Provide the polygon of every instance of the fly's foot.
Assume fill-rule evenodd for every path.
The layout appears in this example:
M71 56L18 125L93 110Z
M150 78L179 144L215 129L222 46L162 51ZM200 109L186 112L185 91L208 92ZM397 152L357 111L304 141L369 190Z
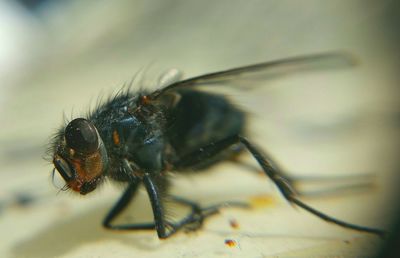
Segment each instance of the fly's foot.
M183 227L186 232L192 232L197 230L201 228L203 224L205 219L211 216L219 213L221 208L230 207L248 208L251 206L247 203L241 202L224 202L216 204L203 208L197 203L189 200L184 199L180 197L173 196L172 199L177 202L184 205L191 207L191 211L189 215L181 221L174 226L177 227Z

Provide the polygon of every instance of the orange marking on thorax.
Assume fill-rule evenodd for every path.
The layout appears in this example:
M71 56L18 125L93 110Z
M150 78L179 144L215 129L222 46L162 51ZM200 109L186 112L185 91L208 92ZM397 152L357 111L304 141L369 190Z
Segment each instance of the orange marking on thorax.
M150 100L148 96L144 95L143 97L142 95L140 101L142 105L146 105L149 104Z
M118 146L119 144L120 146L120 137L117 131L115 130L114 129L112 136L114 144Z

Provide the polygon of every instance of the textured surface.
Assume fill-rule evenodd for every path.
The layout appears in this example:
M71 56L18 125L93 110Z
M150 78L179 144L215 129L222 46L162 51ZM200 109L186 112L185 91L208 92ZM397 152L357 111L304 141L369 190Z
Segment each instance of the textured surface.
M150 85L163 70L174 67L184 70L186 77L252 63L303 54L334 50L345 50L356 55L360 61L357 67L342 70L300 74L266 82L266 86L252 91L230 93L240 105L250 110L252 139L269 152L286 169L296 176L309 175L333 176L368 173L375 173L375 187L362 191L348 191L343 194L305 198L309 204L346 221L377 227L388 227L393 211L391 194L395 191L392 182L398 182L397 164L398 146L398 109L397 65L391 40L390 7L383 2L366 5L364 1L332 1L326 4L319 1L236 1L163 1L155 6L143 1L120 1L108 5L95 2L82 7L80 2L52 9L42 9L39 18L29 17L30 43L23 51L24 64L1 75L4 80L0 105L0 257L314 257L371 257L382 242L377 238L335 227L285 203L267 178L230 164L220 165L209 173L187 178L177 177L175 192L194 199L213 201L243 198L255 204L253 210L226 209L206 222L203 230L191 234L180 233L165 241L158 240L154 232L112 232L101 229L100 221L121 192L119 188L107 183L96 193L83 197L57 191L51 184L51 165L42 160L49 137L62 122L64 110L68 118L82 115L97 98L116 91L140 69L147 70L143 85ZM147 200L143 194L126 215L127 220L139 210L146 216ZM326 187L314 183L309 189ZM232 219L237 222L238 228L230 226ZM230 247L225 240L234 240ZM253 161L245 155L244 160Z

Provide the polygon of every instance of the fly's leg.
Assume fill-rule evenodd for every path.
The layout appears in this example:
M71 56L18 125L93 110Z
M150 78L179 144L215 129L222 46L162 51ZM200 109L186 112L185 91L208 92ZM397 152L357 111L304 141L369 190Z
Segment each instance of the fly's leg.
M140 184L139 180L130 183L123 194L114 206L109 212L103 221L103 227L114 230L143 230L156 229L159 238L165 239L180 229L188 225L198 224L199 226L193 229L200 227L204 218L209 216L218 212L218 207L212 207L205 209L201 209L200 206L193 202L188 201L181 198L175 197L171 198L175 201L191 207L191 213L177 223L168 222L165 218L162 200L162 192L165 191L165 183L162 179L153 177L149 174L145 174L143 178L143 184L145 185L152 207L155 222L149 223L126 224L116 225L112 224L115 218L122 212L123 212L135 195Z
M191 207L191 213L179 221L175 222L166 221L163 204L163 200L165 188L165 179L159 176L156 176L146 173L143 178L143 182L146 188L152 207L156 230L159 238L163 239L167 238L179 230L186 228L194 230L199 228L206 217L218 213L220 207L228 205L226 203L214 205L206 208L202 208L196 203L177 197L172 197L172 200ZM237 203L230 203L232 204L240 205ZM242 202L241 207L245 206Z
M189 200L176 196L171 196L172 200L183 205L188 206L191 208L191 212L184 218L178 223L183 225L184 227L185 224L185 229L189 231L194 231L202 227L204 219L209 216L216 214L219 212L218 207L214 207L206 208L202 209L198 203ZM186 223L182 224L182 222Z
M296 193L289 180L286 179L277 165L270 160L257 148L245 138L239 135L235 135L216 142L212 143L203 147L184 157L181 160L174 164L177 169L181 169L185 168L187 164L194 164L205 160L225 150L231 146L238 144L242 144L252 155L268 177L273 181L286 200L292 204L296 205L320 218L324 220L346 228L362 232L370 233L378 235L382 237L386 234L383 230L361 226L342 221L327 215L311 207L298 199Z
M130 183L123 194L118 201L114 206L109 212L103 221L103 226L106 228L114 230L135 230L146 229L154 229L156 224L152 223L129 224L115 225L113 225L112 222L128 205L134 196L137 191L139 184L139 182L135 183Z
M149 174L145 174L143 178L143 182L145 186L149 196L153 212L154 218L154 222L152 223L125 224L119 225L113 225L112 222L128 205L134 196L137 191L140 181L130 183L123 194L118 201L114 206L109 212L103 221L103 226L109 229L116 230L141 230L156 229L159 238L167 238L188 223L191 223L192 219L191 217L188 217L177 224L173 224L166 221L164 217L164 212L162 204L162 200L159 189L157 185L157 180L153 180Z
M167 222L164 218L164 213L163 209L161 191L166 189L166 182L152 177L146 173L143 177L142 181L138 179L131 181L124 193L107 215L103 221L103 226L109 229L118 230L133 230L156 229L159 238L166 238L175 232L179 228L172 224ZM128 205L134 196L141 182L144 184L151 202L154 218L154 222L150 223L125 224L119 225L113 225L112 222ZM124 168L130 172L132 172L128 161L124 159Z
M216 204L202 208L199 204L193 201L185 199L181 197L176 196L172 196L171 199L176 202L182 204L191 208L191 213L178 223L183 225L187 231L194 231L202 227L204 220L208 217L219 213L220 209L226 207L230 207L235 206L241 208L247 208L251 207L246 203L242 202L224 202Z
M165 218L164 210L162 200L162 196L160 188L161 186L159 182L161 182L147 173L143 177L143 181L150 200L154 218L155 228L160 239L164 239L168 237L177 231L179 227L167 221Z
M119 214L125 210L136 193L141 181L137 180L130 183L123 194L106 216L103 221L103 227L114 230L143 230L156 229L159 238L164 239L170 236L177 231L183 228L186 228L190 230L195 230L201 227L205 218L214 214L218 213L220 208L228 205L246 207L246 203L228 202L210 206L211 207L201 208L197 203L178 197L172 197L172 200L179 203L191 207L191 213L179 221L175 223L168 222L165 218L163 203L163 193L166 191L167 183L164 178L156 177L146 173L143 177L143 183L147 191L152 207L154 218L154 222L150 223L125 224L115 225L112 223Z
M143 180L145 186L150 199L151 204L153 212L155 224L155 228L157 232L159 238L163 239L167 238L179 230L188 227L193 227L193 230L199 228L202 224L204 218L217 213L218 209L210 209L204 210L199 207L196 203L188 201L177 197L171 199L182 204L187 205L191 207L191 213L179 221L177 222L170 222L165 219L165 214L163 206L162 197L160 187L162 185L161 181L157 178L155 178L148 174L145 174Z

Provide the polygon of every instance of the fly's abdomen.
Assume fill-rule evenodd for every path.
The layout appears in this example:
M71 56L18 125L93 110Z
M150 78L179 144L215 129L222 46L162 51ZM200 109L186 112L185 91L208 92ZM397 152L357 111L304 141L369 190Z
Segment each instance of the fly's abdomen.
M245 114L237 108L224 96L192 90L180 90L176 92L180 95L180 101L174 108L170 114L169 119L168 133L171 144L179 156L182 157L207 145L224 139L230 136L240 134L244 131L245 118Z

